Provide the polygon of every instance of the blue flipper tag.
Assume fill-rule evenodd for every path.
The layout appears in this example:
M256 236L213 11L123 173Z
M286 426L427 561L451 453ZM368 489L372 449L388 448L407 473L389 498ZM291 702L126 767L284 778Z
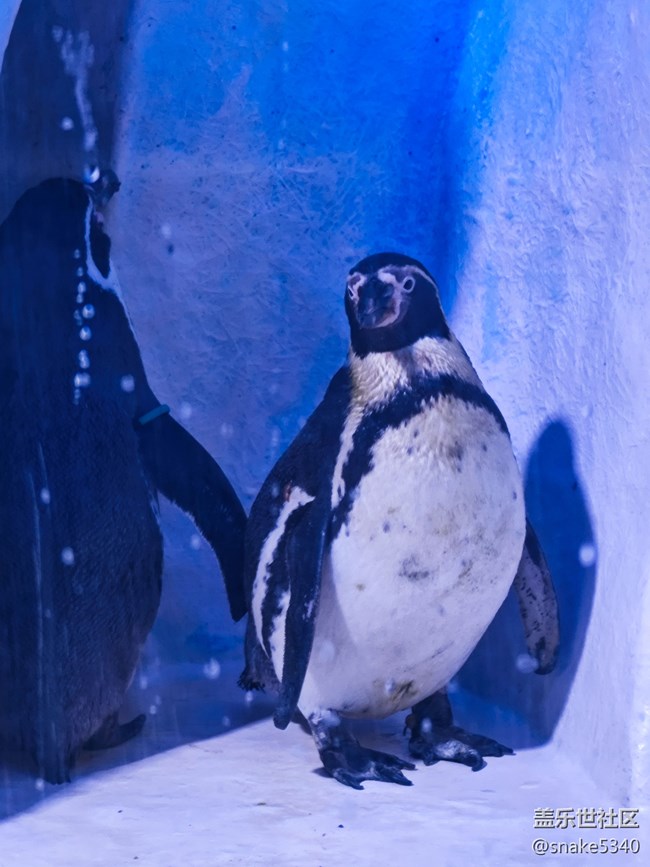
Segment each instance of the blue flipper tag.
M142 415L137 421L140 426L143 426L153 421L157 418L165 414L170 413L170 407L166 404L161 404L152 410Z

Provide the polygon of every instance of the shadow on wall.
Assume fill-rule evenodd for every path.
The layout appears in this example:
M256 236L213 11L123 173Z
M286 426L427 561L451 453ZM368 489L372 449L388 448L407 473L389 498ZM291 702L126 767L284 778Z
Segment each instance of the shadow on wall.
M558 596L561 642L556 670L549 675L541 676L525 672L525 643L517 602L512 591L459 676L459 684L486 699L492 704L492 723L501 729L499 736L512 747L519 748L542 745L550 739L565 706L582 653L592 608L596 577L596 547L588 508L574 462L574 450L569 426L560 420L549 422L529 454L525 483L527 514L536 530L546 555Z
M11 172L3 172L0 188L0 220L5 218L14 202L25 190L48 177L67 176L81 178L84 162L82 125L74 94L74 79L65 72L59 45L54 41L53 28L60 27L75 34L88 33L94 56L88 75L88 87L97 134L97 159L102 167L112 167L114 142L119 115L117 110L123 52L118 48L125 42L131 0L113 0L109 3L89 3L85 0L23 0L17 14L4 57L0 79L0 164L11 167ZM43 94L43 98L35 102L36 94Z

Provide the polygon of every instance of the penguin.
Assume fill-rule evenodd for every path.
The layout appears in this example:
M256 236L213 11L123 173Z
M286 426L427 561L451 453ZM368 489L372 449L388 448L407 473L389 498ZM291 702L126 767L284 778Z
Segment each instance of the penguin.
M158 494L162 494L190 515L219 558L233 617L240 619L246 608L242 582L245 513L231 483L207 451L177 422L151 391L110 257L110 245L97 204L105 204L119 184L113 172L105 172L93 186L71 179L50 179L24 193L0 229L0 528L0 739L7 745L30 753L39 776L52 783L67 782L80 750L115 746L139 733L146 719L143 714L121 725L117 715L160 604L163 542L158 522Z
M514 584L524 619L528 646L540 673L553 670L559 642L557 605L550 572L533 528L526 519L522 485L504 416L484 388L465 351L445 320L435 279L419 261L399 253L379 253L364 259L349 272L344 300L351 338L348 362L334 375L323 399L271 471L252 506L246 532L244 576L248 608L245 668L239 683L245 689L272 688L279 694L273 720L280 729L297 720L310 729L325 770L341 783L360 790L367 779L411 785L403 771L416 768L412 762L362 746L346 725L347 718L381 718L408 709L409 755L429 765L444 759L480 769L486 757L513 753L507 746L455 726L446 687L471 653Z

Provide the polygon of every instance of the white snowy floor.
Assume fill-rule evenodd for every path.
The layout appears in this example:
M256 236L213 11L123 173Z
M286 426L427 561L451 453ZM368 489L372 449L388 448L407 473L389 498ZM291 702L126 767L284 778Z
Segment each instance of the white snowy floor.
M280 733L268 718L258 719L271 705L262 696L247 704L234 689L234 670L225 670L216 681L187 669L165 687L154 683L141 691L145 701L157 707L142 736L124 747L83 758L71 784L63 787L37 785L30 773L5 766L4 821L0 823L0 867L100 867L133 864L161 867L227 865L381 865L452 867L459 865L516 865L541 863L530 847L536 838L560 841L632 836L642 832L567 830L539 831L532 826L535 807L620 807L597 790L588 778L552 745L489 762L481 772L445 763L407 773L414 783L410 788L370 782L362 792L351 790L322 775L313 742L296 725ZM367 726L358 733L364 743L405 756L400 719L394 718L379 725ZM649 863L642 854L597 855L595 864ZM590 855L548 855L540 859L545 864L592 864ZM224 732L202 740L208 730Z

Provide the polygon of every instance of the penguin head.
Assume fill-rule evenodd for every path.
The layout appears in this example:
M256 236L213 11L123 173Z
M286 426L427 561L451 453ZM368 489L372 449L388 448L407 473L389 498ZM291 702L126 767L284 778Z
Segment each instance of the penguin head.
M120 184L112 171L100 175L95 184L85 184L73 179L55 178L47 180L22 195L1 229L0 247L13 253L14 258L25 259L24 269L36 267L44 275L62 273L61 263L71 264L75 259L82 259L88 269L107 279L110 269L110 240L103 230L103 219L96 207L103 207Z
M350 270L347 281L345 307L350 326L352 347L355 353L362 357L372 352L394 351L411 345L420 338L428 336L448 338L450 333L441 307L436 283L425 267L416 260L399 253L381 253L365 258Z

